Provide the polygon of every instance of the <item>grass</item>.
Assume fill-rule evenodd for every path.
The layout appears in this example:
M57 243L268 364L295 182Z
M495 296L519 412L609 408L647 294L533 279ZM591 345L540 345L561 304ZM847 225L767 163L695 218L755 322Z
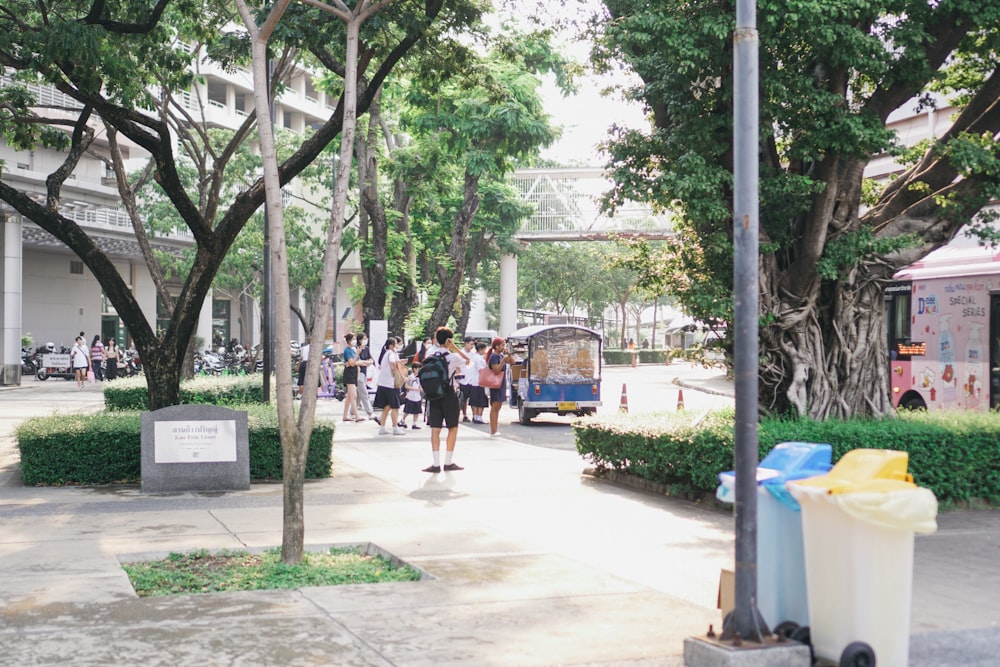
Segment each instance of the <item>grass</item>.
M291 589L310 586L323 586L401 581L414 581L420 578L420 572L409 566L394 567L389 560L379 555L366 555L358 549L332 548L327 552L306 552L299 564L289 565L280 562L280 549L271 549L259 554L230 550L212 553L204 549L187 554L173 553L163 560L126 563L122 565L139 597L253 590Z

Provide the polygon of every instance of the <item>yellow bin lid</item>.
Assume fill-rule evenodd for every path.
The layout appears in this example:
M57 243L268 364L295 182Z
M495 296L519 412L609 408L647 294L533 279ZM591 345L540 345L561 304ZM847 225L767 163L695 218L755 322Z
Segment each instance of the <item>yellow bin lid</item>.
M790 484L823 488L829 493L836 494L849 492L897 490L901 488L912 487L912 476L907 472L908 462L908 453L894 450L864 449L855 449L846 453L827 475L791 482Z

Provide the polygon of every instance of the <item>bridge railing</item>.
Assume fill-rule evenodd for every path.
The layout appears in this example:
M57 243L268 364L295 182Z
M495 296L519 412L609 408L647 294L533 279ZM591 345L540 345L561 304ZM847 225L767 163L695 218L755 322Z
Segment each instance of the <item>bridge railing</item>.
M606 238L609 234L638 235L651 238L663 238L672 235L672 226L669 215L655 212L647 205L630 202L616 210L612 217L600 210L600 198L614 185L601 168L569 168L565 169L528 169L515 171L510 181L526 202L534 205L536 213L524 222L515 237L526 240L561 240Z

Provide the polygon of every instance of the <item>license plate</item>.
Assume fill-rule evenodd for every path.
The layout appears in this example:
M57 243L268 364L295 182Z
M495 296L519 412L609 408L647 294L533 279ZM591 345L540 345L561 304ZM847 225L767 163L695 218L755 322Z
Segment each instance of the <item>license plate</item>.
M577 402L559 402L557 406L558 410L565 411L574 411L578 409Z

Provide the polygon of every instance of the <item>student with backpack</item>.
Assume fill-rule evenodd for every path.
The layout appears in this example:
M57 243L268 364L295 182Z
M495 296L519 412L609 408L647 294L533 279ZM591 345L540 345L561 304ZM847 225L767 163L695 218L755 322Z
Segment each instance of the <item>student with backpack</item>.
M433 463L422 471L434 474L442 471L440 448L442 426L447 428L445 461L443 471L455 471L464 469L453 462L453 455L457 440L459 417L459 398L454 386L453 376L468 363L469 359L455 344L453 331L446 327L439 327L435 333L434 338L436 345L427 350L419 374L420 383L428 402L428 421L431 431L431 443Z

